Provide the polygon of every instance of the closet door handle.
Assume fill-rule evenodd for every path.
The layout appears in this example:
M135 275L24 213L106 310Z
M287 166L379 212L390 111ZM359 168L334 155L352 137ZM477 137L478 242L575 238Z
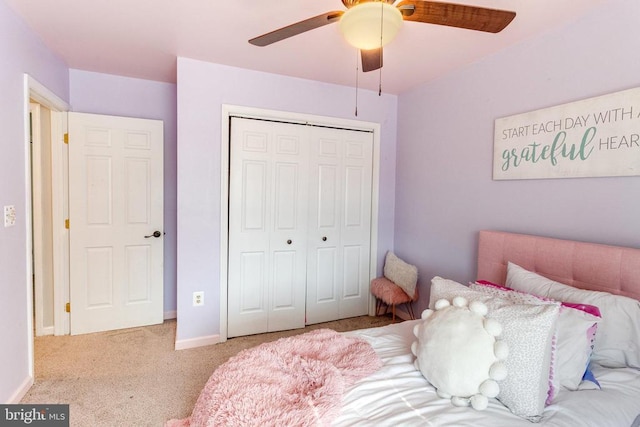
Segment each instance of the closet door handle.
M288 241L287 239L287 244L290 244L288 245L292 244L292 240L290 238Z
M325 236L323 236L322 239L322 241L327 241L327 237Z

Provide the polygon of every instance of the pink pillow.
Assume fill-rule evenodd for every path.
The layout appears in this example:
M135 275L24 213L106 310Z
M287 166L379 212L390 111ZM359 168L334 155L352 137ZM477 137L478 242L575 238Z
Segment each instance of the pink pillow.
M600 311L598 307L591 305L579 303L561 302L561 306L576 309L587 313L597 317L601 317ZM554 301L553 299L527 293L523 291L518 290L506 287L506 286L497 284L484 280L479 280L474 283L481 284L479 285L494 287L507 291L519 292L524 294L531 295L541 300L546 301Z

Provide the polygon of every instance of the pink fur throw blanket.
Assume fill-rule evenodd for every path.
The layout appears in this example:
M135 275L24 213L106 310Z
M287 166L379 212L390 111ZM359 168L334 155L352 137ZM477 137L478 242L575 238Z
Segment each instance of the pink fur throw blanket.
M170 420L165 427L208 426L311 426L329 425L340 412L342 395L346 389L356 381L378 370L381 366L381 361L367 342L361 339L346 336L329 329L320 329L300 335L284 338L242 351L217 368L207 382L197 401L190 417L183 420Z

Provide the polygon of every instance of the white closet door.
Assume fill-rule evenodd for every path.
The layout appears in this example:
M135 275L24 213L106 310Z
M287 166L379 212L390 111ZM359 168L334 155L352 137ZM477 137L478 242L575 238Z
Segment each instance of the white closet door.
M307 130L305 126L239 118L233 118L231 122L229 228L228 305L228 337L304 327L305 319L305 294L306 272L308 183L307 179L308 157Z
M309 249L307 268L307 324L316 323L368 314L369 297L369 269L373 146L373 133L316 127L312 129L310 158Z

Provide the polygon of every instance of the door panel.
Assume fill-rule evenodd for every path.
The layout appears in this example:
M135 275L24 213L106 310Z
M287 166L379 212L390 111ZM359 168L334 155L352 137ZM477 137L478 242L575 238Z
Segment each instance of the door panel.
M295 251L278 251L274 253L274 275L273 310L276 311L295 307L295 291L296 281L295 272L296 256Z
M149 197L151 185L150 181L151 177L151 166L149 160L145 159L125 159L125 178L127 223L132 224L148 224L150 220L150 202Z
M341 169L342 146L338 133L314 131L311 137L310 171L309 228L309 256L307 282L307 304L306 323L311 324L338 319L340 315L340 307L339 288L342 281L340 239L341 209L342 202L340 188L342 187L343 175Z
M314 276L315 280L311 283L315 283L314 293L316 294L315 303L319 305L326 304L335 304L338 300L336 289L336 275L337 247L324 247L317 250L317 265L318 267Z
M334 164L318 164L318 177L317 181L313 181L314 187L318 194L318 200L317 205L312 202L316 207L318 227L324 230L336 230L339 225L339 220L338 199L339 195L338 190L340 183L338 169Z
M86 248L87 291L87 309L109 308L113 307L113 249L109 247L107 248Z
M228 321L228 337L304 327L305 304L307 205L308 184L306 174L308 158L308 146L302 143L306 131L303 126L239 118L233 118L231 126L229 212ZM248 254L260 254L261 264L240 262ZM246 310L246 301L251 301L252 310Z
M357 132L349 132L345 138L345 155L344 159L345 175L344 213L343 222L340 230L343 248L343 258L345 267L349 269L349 274L345 273L344 292L340 308L340 314L343 319L368 313L369 289L369 283L371 231L372 176L373 154L373 138L371 134L365 134Z
M112 195L113 197L112 172L113 168L111 158L107 157L88 156L85 158L86 182L86 223L87 227L104 225L105 226L112 225Z
M359 298L362 296L362 290L360 285L362 280L360 268L362 261L362 248L359 246L345 246L343 249L343 278L342 299Z
M266 154L268 135L251 132L243 135L241 153L232 153L232 161L237 160L236 173L242 173L240 178L232 176L230 194L230 210L229 221L230 227L228 309L229 316L228 337L266 332L269 309L267 297L268 286L269 240L268 222L270 217L268 198L269 184L268 176L270 172ZM265 330L253 330L258 324Z
M345 192L344 201L345 223L345 227L357 227L362 226L362 221L366 219L363 215L362 211L363 207L362 199L363 195L363 187L364 175L362 167L348 167L345 171Z
M139 245L137 246L130 246L125 249L126 254L127 290L127 304L143 303L150 302L152 293L151 288L152 284L150 275L152 254L151 248L147 245Z
M280 231L295 230L297 227L297 214L296 209L299 203L298 199L300 191L297 187L299 180L299 172L296 164L284 163L278 163L275 167L275 183L276 187L275 192L275 229Z
M245 314L257 314L266 320L266 308L264 305L264 292L266 279L265 264L265 252L246 252L241 255L241 269L239 281L239 290L241 295L239 312Z
M373 135L369 133L325 128L314 128L311 136L310 185L310 212L309 251L317 254L309 256L307 306L307 323L311 324L367 314L369 298L369 266L373 148ZM330 248L334 252L333 262L321 254Z
M243 172L241 190L242 204L240 210L243 219L242 228L244 232L252 231L259 231L266 232L267 196L267 162L245 161L242 166Z
M86 333L161 323L163 319L163 238L144 238L157 230L163 230L163 125L161 121L77 113L69 113L69 182L71 334Z

